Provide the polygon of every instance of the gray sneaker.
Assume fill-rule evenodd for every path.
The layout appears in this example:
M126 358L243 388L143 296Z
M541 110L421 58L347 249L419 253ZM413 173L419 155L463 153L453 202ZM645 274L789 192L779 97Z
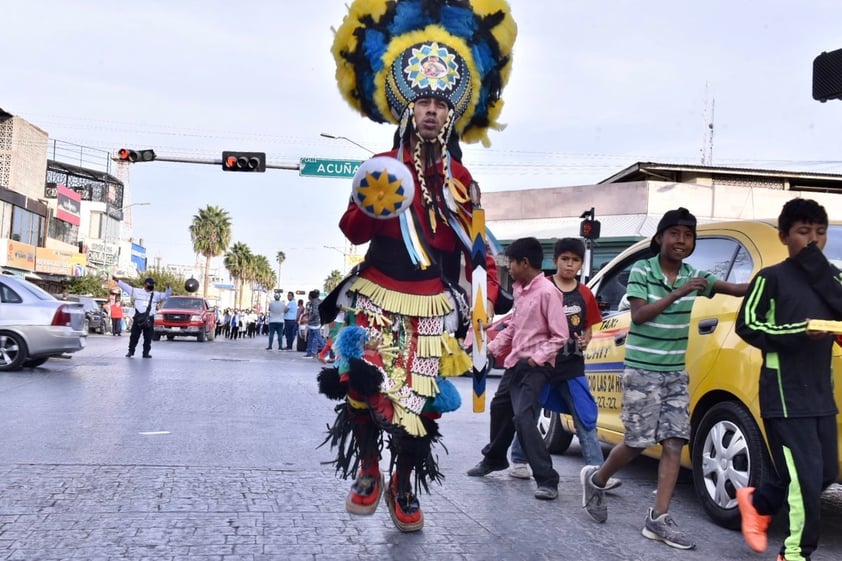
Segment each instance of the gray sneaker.
M645 538L661 541L672 547L684 550L693 549L697 546L686 534L679 529L677 525L667 512L653 519L653 509L649 507L642 533Z
M473 477L480 477L485 476L495 471L505 470L509 466L508 461L504 460L500 463L492 464L484 460L467 471L467 475Z
M545 486L539 486L536 490L534 495L536 499L545 500L553 500L558 497L558 493L557 488L553 487Z
M605 502L605 492L604 488L599 487L593 483L592 479L593 475L599 468L598 466L584 466L580 473L580 479L583 490L583 507L591 518L596 522L603 523L607 520L607 506Z

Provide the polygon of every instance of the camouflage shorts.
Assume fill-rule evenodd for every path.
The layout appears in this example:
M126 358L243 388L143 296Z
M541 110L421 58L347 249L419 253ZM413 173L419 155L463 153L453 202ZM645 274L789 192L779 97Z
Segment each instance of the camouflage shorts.
M668 438L679 438L689 442L690 429L689 420L689 394L688 390L689 376L686 371L659 372L626 367L622 373L623 399L621 418L625 427L624 443L633 448L649 447Z

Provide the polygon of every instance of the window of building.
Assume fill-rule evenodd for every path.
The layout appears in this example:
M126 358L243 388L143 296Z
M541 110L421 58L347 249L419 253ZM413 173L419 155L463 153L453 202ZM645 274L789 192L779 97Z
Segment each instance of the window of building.
M79 237L79 227L64 221L55 218L51 218L49 225L49 237L73 245L77 244Z
M5 201L0 201L0 237L7 238L11 237L12 212L14 205Z
M10 239L31 245L43 247L44 243L44 218L39 215L25 209L21 207L13 206L10 235Z
M101 231L101 224L104 213L100 212L90 212L90 219L88 237L97 239L101 239L100 233Z
M115 240L119 239L120 221L114 219L103 212L92 212L89 231L89 237L104 240Z

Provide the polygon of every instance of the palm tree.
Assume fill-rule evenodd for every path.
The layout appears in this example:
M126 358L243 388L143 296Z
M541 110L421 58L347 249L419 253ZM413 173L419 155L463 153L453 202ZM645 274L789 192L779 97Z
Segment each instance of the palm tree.
M267 257L263 255L255 255L251 265L251 282L253 288L262 293L271 288L275 277L272 267ZM254 306L254 302L252 297L252 306Z
M339 270L332 270L324 282L324 288L326 292L330 292L342 281L343 277Z
M219 207L208 205L203 209L199 209L198 214L194 216L189 229L194 252L205 257L203 292L203 296L207 297L208 293L211 259L222 254L230 243L231 233L231 222L228 212Z
M235 242L224 256L224 265L234 282L235 290L235 300L237 308L242 308L242 292L243 282L248 272L251 260L253 256L249 247L245 244L241 242Z
M281 266L285 259L285 253L282 251L278 251L276 255L276 261L278 265L277 284L276 288L281 289L281 282L280 278L281 274Z

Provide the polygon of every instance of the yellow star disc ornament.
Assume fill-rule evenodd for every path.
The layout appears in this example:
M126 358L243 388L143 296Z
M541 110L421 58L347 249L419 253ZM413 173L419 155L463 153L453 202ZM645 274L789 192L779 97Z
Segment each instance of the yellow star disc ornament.
M357 171L353 179L353 185L352 198L363 212L376 219L386 219L395 218L411 206L415 193L415 184L413 176L405 164L394 158L386 156L378 156L365 161Z

